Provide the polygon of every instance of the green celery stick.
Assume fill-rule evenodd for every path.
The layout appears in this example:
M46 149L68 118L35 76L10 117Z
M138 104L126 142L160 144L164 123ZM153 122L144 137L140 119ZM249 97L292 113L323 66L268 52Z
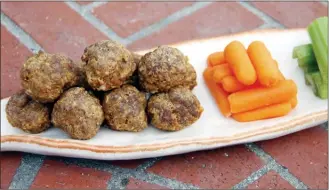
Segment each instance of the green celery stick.
M318 67L315 63L315 65L302 66L301 68L303 69L304 73L307 73L319 71Z
M322 79L326 85L328 82L328 36L327 38L328 32L328 17L321 17L316 19L315 19L307 28L310 38L311 38L313 50L315 55Z
M317 66L316 58L315 58L314 54L312 55L310 55L302 57L297 59L299 67L309 66L313 66L313 65Z
M296 59L300 59L304 57L310 56L310 55L314 56L312 44L304 44L306 45L302 45L296 46L293 50L293 58Z
M316 84L314 83L312 75L314 73L305 73L305 77L307 81L310 85L314 94L314 95L318 96L318 92Z
M321 98L322 99L327 99L328 92L327 88L327 84L325 84L322 80L322 78L320 72L314 72L313 74L312 72L312 77L313 81L316 86L317 90L317 96Z

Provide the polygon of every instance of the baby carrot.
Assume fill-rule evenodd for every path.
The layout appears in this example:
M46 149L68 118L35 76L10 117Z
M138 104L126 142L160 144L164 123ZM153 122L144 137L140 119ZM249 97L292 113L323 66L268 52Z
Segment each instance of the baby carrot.
M297 106L298 102L297 95L290 100L290 101L292 109L293 109ZM280 70L278 70L280 81L286 80L285 79L285 78L283 74L282 74ZM276 60L274 61L277 67L278 67L278 64Z
M249 46L247 51L250 59L256 71L258 80L259 80L260 84L267 87L272 86L279 82L279 78L280 78L278 70L279 70L278 66L275 64L270 53L266 47L265 44L259 41L253 41Z
M232 42L226 46L224 52L225 60L229 65L236 77L239 82L245 85L252 85L256 80L257 79L256 72L249 58L246 50L242 43L241 43L237 41Z
M225 91L230 93L239 91L245 88L246 88L246 86L242 84L233 76L227 76L223 78L221 82L222 86Z
M232 117L236 120L240 122L245 122L258 120L272 118L283 116L287 114L292 110L290 102L285 102L283 103L276 104L268 106L267 106L253 110L240 113L233 114Z
M233 75L233 74L227 63L219 65L218 65L216 69L214 69L213 75L213 79L216 83L220 83L224 77L231 75Z
M213 68L208 67L203 73L204 79L209 90L215 100L217 105L221 112L225 117L229 117L231 115L229 103L227 98L228 96L228 94L223 91L219 85L215 83L212 79L213 72Z
M292 109L296 107L298 103L297 96L296 96L294 97L290 100L290 101Z
M208 66L213 66L222 64L226 63L224 61L224 53L222 52L215 52L211 54L208 57Z
M233 93L228 97L229 102L232 113L236 113L243 112L274 104L283 103L281 102L288 101L297 95L297 87L293 80L285 80L278 83L278 84L272 87L262 87L251 89L241 91Z
M274 62L275 64L278 69L277 69L279 80L279 81L284 80L285 80L285 77L284 76L279 69L279 68L278 64L276 60L274 60Z

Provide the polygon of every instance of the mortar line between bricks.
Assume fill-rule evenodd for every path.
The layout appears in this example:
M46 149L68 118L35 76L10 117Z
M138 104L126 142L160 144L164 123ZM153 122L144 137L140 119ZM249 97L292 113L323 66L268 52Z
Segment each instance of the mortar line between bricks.
M263 167L249 175L249 176L237 184L232 187L232 189L243 189L247 187L249 185L253 183L266 174L273 168L273 162L266 163Z
M13 21L6 15L1 11L1 24L13 35L17 38L20 42L21 43L28 48L31 52L36 53L40 50L44 51L42 47L27 33L21 28Z
M24 154L21 160L20 166L18 167L14 176L10 184L8 189L29 189L38 173L44 162L46 156L41 155L29 154Z
M122 175L122 173L113 173L111 178L109 180L107 184L108 184L108 189L125 189L128 183L129 183L129 177L130 179L131 175ZM135 168L135 170L144 171L148 168L155 164L155 163L161 159L161 157L156 157L158 158L152 158L147 160Z
M152 158L147 160L143 163L138 166L137 166L136 170L145 170L153 166L154 164L162 159L162 157L155 157L157 158Z
M198 189L200 188L191 184L187 184L173 179L169 179L152 173L147 172L144 170L131 169L123 168L95 160L80 159L68 158L61 157L55 158L50 157L49 159L63 162L67 164L73 164L82 167L90 168L95 169L100 171L104 171L114 175L117 179L117 176L121 176L121 180L126 178L129 179L130 177L152 184L154 184L174 189ZM108 186L111 186L114 182L109 181Z
M98 30L109 38L122 44L127 44L127 40L126 40L122 38L118 35L109 27L99 19L94 16L91 12L84 9L82 9L84 8L75 2L67 1L65 3L73 10L79 14L79 15L93 26Z
M269 163L273 164L273 165L272 169L275 171L284 179L294 187L297 189L308 189L308 187L300 180L295 176L289 172L287 168L284 167L280 164L272 157L264 151L264 150L253 143L249 143L244 145L253 152L259 157L267 164Z
M106 1L103 1L93 2L87 5L83 6L80 5L84 11L91 11L96 8L103 5L107 4L110 0Z
M115 173L112 173L111 179L108 181L107 185L107 189L126 189L127 186L129 182L129 177L130 179L131 175L127 174L126 175L119 172L119 173L113 172Z
M150 25L131 35L126 38L126 44L124 45L128 45L133 42L141 39L155 32L159 31L164 28L170 24L179 20L189 15L190 15L196 11L205 7L209 5L214 2L196 2L190 6L183 8L180 10L155 23Z
M269 24L274 27L276 28L280 28L284 29L285 27L285 26L281 24L271 17L255 7L248 2L240 2L242 1L238 2L246 9L257 16L265 22L265 24Z

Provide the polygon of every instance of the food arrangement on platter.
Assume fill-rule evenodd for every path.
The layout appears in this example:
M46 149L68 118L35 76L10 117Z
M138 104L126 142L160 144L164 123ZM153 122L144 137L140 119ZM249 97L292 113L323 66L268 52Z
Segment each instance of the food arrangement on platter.
M40 133L53 126L62 129L73 139L87 140L93 138L104 124L110 130L136 132L141 132L150 126L165 131L179 131L192 125L201 118L205 108L202 103L192 91L197 85L197 72L187 56L182 53L179 49L167 46L160 46L153 50L140 55L130 51L120 44L111 40L104 40L86 47L80 61L73 61L65 55L40 52L28 58L21 69L20 76L23 89L12 96L6 106L7 119L11 125L29 133ZM207 59L207 67L204 71L201 81L205 83L214 101L225 119L243 122L262 120L284 116L288 114L297 107L299 100L297 96L298 91L297 82L283 75L279 67L278 59L273 56L268 46L260 40L254 40L245 47L243 43L237 40L232 40L226 44L225 48L209 55ZM304 70L306 83L311 85L315 95L327 99L327 71L327 53L322 50L328 46L323 36L319 37L324 32L322 23L317 26L315 32L309 29L312 43L296 47L292 56L298 59L298 65ZM322 22L321 19L314 22Z
M226 117L231 117L237 121L242 122L254 121L259 120L278 117L286 115L297 106L298 102L297 95L298 90L294 80L286 79L279 69L277 61L272 56L264 43L260 41L253 41L246 50L243 44L238 41L233 41L227 45L223 51L219 52L215 52L209 55L207 61L208 66L204 72L203 76L208 88L216 102L222 114ZM312 22L308 27L308 30L312 43L295 47L293 51L293 58L298 58L298 63L305 73L305 79L308 85L311 85L315 95L323 99L327 99L328 59L328 46L327 42L328 28L328 17L321 17Z
M220 110L225 117L231 117L240 122L252 121L282 116L288 114L297 104L297 87L293 80L286 79L280 71L277 63L272 57L265 44L259 41L252 42L246 50L242 43L235 41L227 45L224 51L211 54L208 59L208 66L203 75L208 87L216 101Z
M20 76L23 89L11 97L6 107L7 118L11 125L30 133L39 133L47 129L52 125L65 131L71 138L83 140L89 139L95 136L104 122L111 130L138 132L148 127L149 122L156 128L167 131L175 131L180 130L192 124L200 118L203 108L197 98L191 91L197 84L196 79L196 73L189 61L178 49L166 46L162 46L142 56L131 52L117 42L110 40L104 40L86 47L80 61L75 63L65 55L40 52L28 58L21 69ZM151 97L147 99L147 92Z

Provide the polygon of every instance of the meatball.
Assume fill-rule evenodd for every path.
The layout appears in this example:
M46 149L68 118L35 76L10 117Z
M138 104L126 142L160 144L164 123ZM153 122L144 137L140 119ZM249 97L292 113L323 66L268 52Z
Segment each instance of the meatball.
M188 88L184 87L185 88L178 88L172 89L167 93L161 93L151 96L148 103L148 107L147 111L151 121L152 125L159 129L169 131L177 131L182 129L192 124L198 120L203 112L203 108L200 104L199 100L197 98Z
M94 90L103 91L107 91L112 89L117 88L124 84L127 79L132 76L132 75L136 69L136 63L134 62L134 58L130 51L128 51L125 47L114 41L110 40L104 40L89 46L85 49L81 59L86 63L85 69L87 80L89 84Z
M175 87L187 87L193 89L197 85L196 78L196 73L192 65L189 63L188 58L183 55L178 49L170 47L165 46L161 46L154 50L144 55L141 59L138 69L140 83L142 88L148 92L152 93L161 92L166 92Z
M88 83L86 79L85 71L85 67L86 63L82 61L77 61L73 62L73 67L72 65L73 70L77 75L78 79L77 77L77 85L75 86L85 87L83 88L91 89L91 88Z
M145 110L146 106L146 98L144 93L140 92L134 87L130 85L123 85L122 87L114 90L106 94L104 98L103 105L105 119L109 127L112 129L120 131L128 131L137 132L142 130L147 127L147 118Z
M79 78L74 68L73 61L67 57L63 55L57 54L49 54L41 51L36 54L28 58L24 64L20 72L21 84L27 94L33 98L33 99L42 103L54 102L62 93L66 89L77 84L79 80Z
M46 130L50 126L50 122L49 115L50 117L50 112L47 106L37 102L33 100L26 94L23 89L10 98L6 106L6 110L7 118L10 124L14 127L19 128L26 132L33 133L39 133Z
M84 140L89 139L95 136L104 120L104 114L102 108L98 99L88 93L84 88L80 87L73 87L65 92L55 104L52 113L52 117L51 119L54 126L62 129L69 134L72 138Z

